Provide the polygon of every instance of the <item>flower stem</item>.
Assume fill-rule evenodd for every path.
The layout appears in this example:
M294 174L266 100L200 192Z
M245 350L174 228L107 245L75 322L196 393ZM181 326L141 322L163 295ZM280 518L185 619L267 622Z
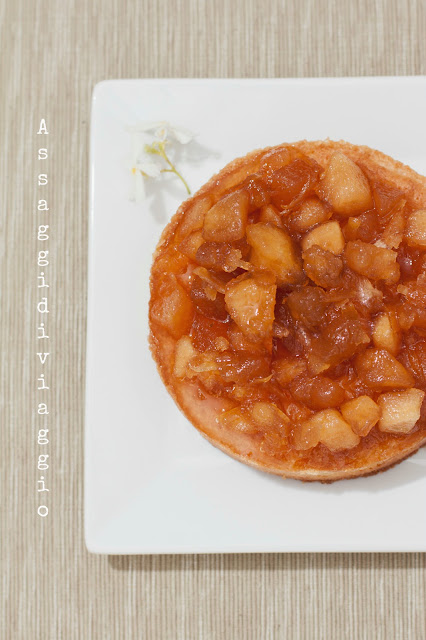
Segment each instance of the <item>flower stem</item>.
M188 184L181 174L176 168L169 158L165 150L165 145L163 141L158 144L159 155L161 155L168 165L169 165L170 169L164 169L163 172L172 172L181 180L185 187L188 194L192 194Z

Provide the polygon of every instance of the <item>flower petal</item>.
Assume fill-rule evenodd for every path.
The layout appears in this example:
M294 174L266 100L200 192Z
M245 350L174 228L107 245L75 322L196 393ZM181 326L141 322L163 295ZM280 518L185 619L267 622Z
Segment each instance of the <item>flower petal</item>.
M132 126L126 127L127 131L132 132L138 133L143 132L150 132L160 127L167 125L167 123L163 121L147 121L145 122L140 122Z
M156 163L148 160L135 164L135 168L151 177L156 178L160 176L161 170L160 166Z
M182 127L175 127L169 126L169 132L173 138L174 138L181 144L187 144L196 136L190 131Z
M169 136L170 130L166 123L161 123L161 125L155 130L154 135L155 139L159 141L159 142L163 142L167 140L168 136Z
M133 172L132 191L130 195L130 200L131 200L137 203L140 203L144 201L146 196L145 191L145 187L144 178L141 173L141 172L137 170Z

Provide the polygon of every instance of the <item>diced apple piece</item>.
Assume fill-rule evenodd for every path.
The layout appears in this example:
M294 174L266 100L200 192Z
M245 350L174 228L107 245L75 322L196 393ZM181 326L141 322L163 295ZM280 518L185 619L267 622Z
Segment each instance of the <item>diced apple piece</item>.
M152 267L152 277L158 277L162 278L165 273L183 274L187 270L188 264L187 257L179 251L177 247L173 246L169 246L167 251L158 256L155 260Z
M240 384L245 384L254 380L258 380L268 378L271 374L271 360L269 354L254 353L250 351L232 352L234 351L225 351L215 354L215 359L220 376L226 381L231 381Z
M332 213L331 209L327 208L317 197L313 196L308 198L301 204L300 208L289 216L289 222L294 231L303 232L320 223L325 222L331 217Z
M216 336L214 343L216 350L222 352L227 350L230 348L230 344L228 340L224 337L222 336L218 336L217 338Z
M412 386L414 382L412 375L396 358L384 349L377 349L371 348L362 353L356 358L355 365L356 370L361 380L372 390L383 390L393 388L407 388Z
M274 373L276 379L281 386L286 387L291 381L304 372L307 368L307 364L305 360L301 358L288 358L284 359L279 359L274 362Z
M274 428L283 431L287 434L290 423L289 418L275 405L269 402L256 402L251 409L251 417L256 424L265 429L269 429Z
M310 338L307 350L308 361L311 372L316 375L354 356L361 347L369 343L370 339L366 331L365 321L359 314L352 303L347 303L338 310L318 321L320 326L319 335Z
M297 258L291 237L282 229L269 224L259 223L247 226L247 240L252 248L250 262L255 266L272 271L276 276L278 285L288 284L292 284L299 281L303 276L303 271L301 267L300 260Z
M180 243L178 247L179 251L185 255L192 260L195 260L197 252L200 247L204 242L204 240L201 230L192 232Z
M285 304L294 320L301 321L309 330L314 330L324 323L324 315L330 305L330 301L325 292L320 288L312 286L306 286L292 291L285 299Z
M349 217L346 223L343 228L344 235L346 240L354 240L358 239L359 235L359 231L362 224L362 219L355 217Z
M192 377L193 373L188 373L187 367L192 357L198 354L198 351L193 347L190 336L184 336L177 341L175 349L174 374L177 378Z
M370 187L366 177L358 165L341 152L337 152L331 158L320 184L319 193L333 208L337 212L349 216L355 215L372 208L373 202Z
M316 414L317 419L321 421L322 425L321 429L320 440L326 447L333 451L346 450L354 447L359 444L360 440L359 436L352 431L350 424L346 422L338 411L334 409L327 409Z
M379 422L378 427L383 432L407 434L415 425L420 417L420 412L425 393L418 389L412 388L402 392L385 393L379 396L378 403L382 410L382 415Z
M307 251L311 247L315 245L336 255L339 255L343 251L345 244L344 238L339 223L336 221L330 221L316 227L305 235L302 240L302 247L303 251Z
M340 281L340 276L343 269L343 260L338 256L316 245L314 245L302 254L303 262L303 267L306 274L316 285L325 288L335 287L339 285Z
M264 345L258 342L252 337L245 334L235 323L231 322L227 330L227 335L232 349L236 351L250 351L253 353L262 353L264 350Z
M217 353L207 352L202 353L198 353L189 360L187 367L187 377L192 377L196 375L201 378L205 379L213 374L217 374L218 370L218 366L215 357Z
M296 380L291 390L294 397L302 402L312 409L317 410L332 408L341 405L345 398L345 392L338 379L334 379L326 376L316 376L312 378L301 377L300 379Z
M264 223L270 223L280 227L282 220L279 211L273 204L269 204L261 207L260 212L259 218L259 222Z
M334 409L326 409L315 414L295 429L294 438L294 444L297 449L309 449L321 442L328 448L333 451L343 450L352 448L360 443L360 437L352 431L351 426L346 422L338 411Z
M246 191L242 190L237 190L223 197L207 211L204 217L203 232L203 236L205 240L215 242L232 242L244 238L249 208L249 197Z
M238 431L247 434L254 434L259 431L259 427L250 420L249 416L242 413L240 408L238 407L221 413L217 418L217 421L226 429Z
M198 374L208 374L207 377L213 377L222 384L233 382L234 383L243 385L256 380L261 380L270 377L270 356L263 354L247 352L237 352L225 350L221 351L206 352L198 354L191 359L188 365L188 369Z
M196 200L186 212L178 227L176 236L177 240L181 240L190 234L191 232L201 230L203 226L204 217L207 211L213 206L213 198L209 195L208 196L204 196Z
M242 254L240 250L227 243L203 242L199 247L196 254L195 259L198 264L208 269L212 269L216 271L220 271L231 272L238 268L241 264Z
M375 319L372 336L373 342L377 348L386 350L393 355L396 356L399 350L401 342L401 331L394 313L390 312L384 312Z
M419 274L416 280L407 281L403 284L397 286L397 291L405 297L408 302L417 306L419 311L424 309L426 305L426 272L424 272Z
M341 406L340 410L344 419L348 422L355 433L360 436L366 436L378 421L381 414L381 409L368 395L362 395L347 402Z
M313 448L319 444L323 424L321 418L317 419L320 414L317 414L295 426L293 434L293 445L298 450L305 450Z
M276 147L265 153L262 158L260 167L262 172L267 171L269 172L273 170L282 168L292 162L296 156L296 153L293 147L288 146L276 149Z
M405 202L403 201L401 207L393 213L383 232L381 239L387 248L397 249L400 245L404 236L405 220L403 209ZM425 231L425 240L426 238L426 229ZM426 218L425 223L426 225Z
M216 274L211 272L204 267L195 267L192 272L192 276L196 276L206 283L210 284L210 287L221 293L225 294L225 284Z
M375 281L382 280L389 284L395 283L399 280L400 274L400 268L397 262L397 253L391 249L383 248L361 241L349 241L346 246L344 255L348 266L354 271Z
M426 247L426 209L425 209L412 212L408 218L405 234L406 241L409 246L418 247Z
M191 301L185 290L180 284L174 275L170 274L160 281L156 295L153 299L150 311L150 315L153 322L156 322L164 328L175 338L180 338L183 334L188 333L192 323L193 313L193 309Z
M406 348L404 357L415 377L417 383L424 385L426 384L426 339L416 341L414 344L409 344Z
M357 293L357 298L359 303L371 313L377 312L383 305L383 292L372 285L372 284L368 278L362 277L358 280Z
M246 335L259 339L271 337L274 318L276 287L272 273L256 271L239 277L232 280L227 284L225 294L225 303L231 317Z
M241 183L240 188L245 191L246 191L249 197L249 214L269 204L270 200L270 195L265 178L258 173L248 175L246 179Z

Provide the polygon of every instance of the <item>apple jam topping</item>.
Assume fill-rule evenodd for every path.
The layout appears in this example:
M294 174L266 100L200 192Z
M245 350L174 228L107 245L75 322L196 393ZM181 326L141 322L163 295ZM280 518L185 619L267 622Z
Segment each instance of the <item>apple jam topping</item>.
M414 210L407 195L338 151L324 167L290 146L262 156L253 173L207 195L198 196L176 226L172 237L161 250L152 269L156 284L151 301L151 322L176 340L172 375L178 380L196 383L202 392L227 399L229 408L216 417L222 429L237 431L257 441L262 452L281 458L290 450L303 453L320 450L330 455L361 447L364 440L404 435L425 425L426 350L426 210Z

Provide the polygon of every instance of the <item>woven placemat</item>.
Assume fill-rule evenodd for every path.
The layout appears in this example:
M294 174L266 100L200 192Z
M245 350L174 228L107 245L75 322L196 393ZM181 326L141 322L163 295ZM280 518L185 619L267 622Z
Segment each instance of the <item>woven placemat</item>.
M74 0L26 2L0 2L2 108L0 112L3 149L0 159L1 185L1 320L2 370L0 402L2 468L1 491L2 593L1 638L6 640L237 639L283 639L424 640L425 556L420 554L326 555L255 555L155 557L104 557L87 554L83 537L83 441L88 201L88 146L90 97L94 83L111 77L269 77L426 74L426 9L423 0L330 1L314 0L264 2L253 0L139 0ZM40 250L49 251L45 273L47 288L40 287L38 259ZM36 306L46 290L48 312L42 316ZM47 427L49 444L37 443L38 430ZM48 224L47 240L38 239L38 226ZM37 468L39 454L45 452L48 469ZM48 516L37 515L39 504L48 504ZM48 148L48 159L38 160L38 148ZM38 211L38 200L45 198L49 211ZM48 185L38 185L39 173L48 175ZM39 338L42 317L48 339ZM37 133L44 118L49 134ZM43 365L36 353L48 353Z

